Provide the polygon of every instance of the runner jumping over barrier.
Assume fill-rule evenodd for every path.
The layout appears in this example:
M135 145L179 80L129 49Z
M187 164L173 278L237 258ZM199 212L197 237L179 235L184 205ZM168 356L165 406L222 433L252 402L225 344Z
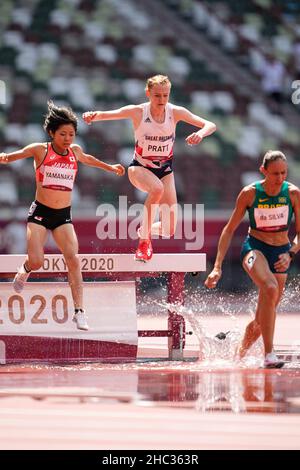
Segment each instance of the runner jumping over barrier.
M115 110L105 111L91 111L83 113L83 118L88 125L95 121L129 119L133 122L135 142L134 157L128 169L128 177L133 186L147 194L142 223L138 231L139 243L135 256L136 261L148 262L151 258L153 253L151 235L157 235L169 237L175 234L177 219L177 198L172 164L176 125L180 120L201 129L192 133L185 138L187 145L197 145L206 137L212 134L217 129L215 124L196 115L183 107L174 105L169 102L169 98L171 90L171 82L167 76L157 75L147 79L145 92L149 102L137 105L129 105ZM160 222L154 222L158 207L160 210Z
M36 197L29 210L27 222L27 256L25 261L19 269L14 280L14 290L20 294L31 272L37 270L43 265L44 255L44 246L47 236L47 230L51 230L54 239L58 247L64 256L68 269L69 280L74 304L75 312L73 317L78 329L87 330L88 326L86 315L83 305L82 277L78 259L78 240L73 226L71 214L71 203L72 191L78 169L78 162L107 171L112 172L119 176L124 175L126 169L121 165L109 165L88 154L84 153L80 146L73 143L77 129L77 117L70 108L55 106L52 102L48 102L48 112L45 119L44 128L50 137L51 142L29 144L21 150L10 153L0 153L0 164L6 164L33 156L36 179Z

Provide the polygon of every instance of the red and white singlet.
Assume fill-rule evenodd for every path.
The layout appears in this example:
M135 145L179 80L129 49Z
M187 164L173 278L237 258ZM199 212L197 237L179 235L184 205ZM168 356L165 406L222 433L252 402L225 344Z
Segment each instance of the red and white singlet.
M68 154L64 156L55 152L51 144L52 143L47 143L47 152L43 161L40 166L36 168L36 181L41 182L43 187L49 189L65 191L72 191L78 168L77 159L71 148L68 149Z
M163 123L157 123L150 114L150 103L142 103L143 111L143 115L139 126L135 131L135 149L134 158L141 164L146 167L157 168L173 158L173 148L175 137L175 130L176 126L174 122L173 111L173 106L171 103L167 103L165 110L165 119Z

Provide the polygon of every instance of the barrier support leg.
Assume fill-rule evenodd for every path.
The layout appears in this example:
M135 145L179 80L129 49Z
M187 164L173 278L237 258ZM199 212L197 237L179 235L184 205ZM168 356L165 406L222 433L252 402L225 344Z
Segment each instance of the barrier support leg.
M184 302L184 279L185 273L171 272L168 276L168 301L170 304L174 304L174 310L169 310L168 317L168 330L172 330L172 335L168 338L169 360L183 360L183 350L185 346L185 322L184 317L176 312L176 304L181 306Z

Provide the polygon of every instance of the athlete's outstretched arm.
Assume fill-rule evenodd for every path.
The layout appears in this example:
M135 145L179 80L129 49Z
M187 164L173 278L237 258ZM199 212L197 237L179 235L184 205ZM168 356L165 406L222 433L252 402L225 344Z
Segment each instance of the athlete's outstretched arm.
M206 279L205 283L206 287L211 288L215 288L222 274L222 265L230 244L235 231L241 222L245 214L247 208L250 204L251 199L253 199L253 188L245 187L240 193L237 198L236 205L228 222L224 228L221 234L218 245L217 253L213 269Z
M0 164L6 164L19 160L31 157L35 157L36 156L36 152L40 150L40 151L44 149L43 144L38 143L34 143L27 146L20 150L14 152L8 153L0 153Z
M115 110L101 111L90 111L83 113L82 117L84 121L88 124L90 124L95 121L104 120L132 119L133 120L136 118L138 110L140 110L139 106L133 105L128 105Z
M188 136L185 140L190 145L194 145L198 144L202 141L204 137L206 137L210 135L216 131L216 124L201 117L194 114L187 109L183 107L178 106L174 106L174 117L176 122L182 121L191 124L201 129L196 132L194 132Z
M84 153L79 145L72 145L72 149L74 152L78 160L79 161L84 164L88 166L99 168L105 171L112 172L119 176L123 176L125 173L125 169L122 165L118 164L112 165L106 163L98 159L91 155Z

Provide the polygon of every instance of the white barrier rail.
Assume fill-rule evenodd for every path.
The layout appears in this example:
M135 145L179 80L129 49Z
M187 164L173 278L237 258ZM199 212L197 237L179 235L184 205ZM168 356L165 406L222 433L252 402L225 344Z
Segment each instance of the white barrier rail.
M182 315L176 313L176 305L184 303L184 273L206 271L206 255L201 253L172 253L170 254L155 254L148 263L135 262L133 254L79 254L82 273L95 278L103 277L117 280L112 283L85 283L84 292L91 303L86 305L89 311L90 331L85 333L77 331L69 313L72 302L68 285L55 282L47 284L33 282L37 276L39 280L67 273L67 267L62 254L46 254L42 268L34 272L22 295L14 293L11 283L3 281L0 291L0 323L3 327L0 333L0 363L20 361L57 361L70 362L78 360L135 360L137 353L137 337L168 337L169 358L173 360L182 360L186 334L185 321ZM124 278L135 281L144 276L157 276L166 272L168 301L175 308L169 309L167 330L137 330L136 313L135 283L124 284ZM26 255L0 255L0 274L3 279L12 277L25 260ZM124 299L124 294L119 294L126 284L130 287L128 299ZM121 305L114 306L115 296L121 301ZM112 290L106 295L107 288ZM63 287L65 292L59 292Z
M197 272L206 270L206 254L200 253L191 254L189 253L176 254L178 253L172 253L168 254L154 254L152 259L146 263L134 261L134 254L79 254L82 272L150 272ZM66 264L62 255L54 255L45 254L43 267L35 272L48 273L63 273L67 271ZM15 273L24 261L26 255L0 255L0 273Z

